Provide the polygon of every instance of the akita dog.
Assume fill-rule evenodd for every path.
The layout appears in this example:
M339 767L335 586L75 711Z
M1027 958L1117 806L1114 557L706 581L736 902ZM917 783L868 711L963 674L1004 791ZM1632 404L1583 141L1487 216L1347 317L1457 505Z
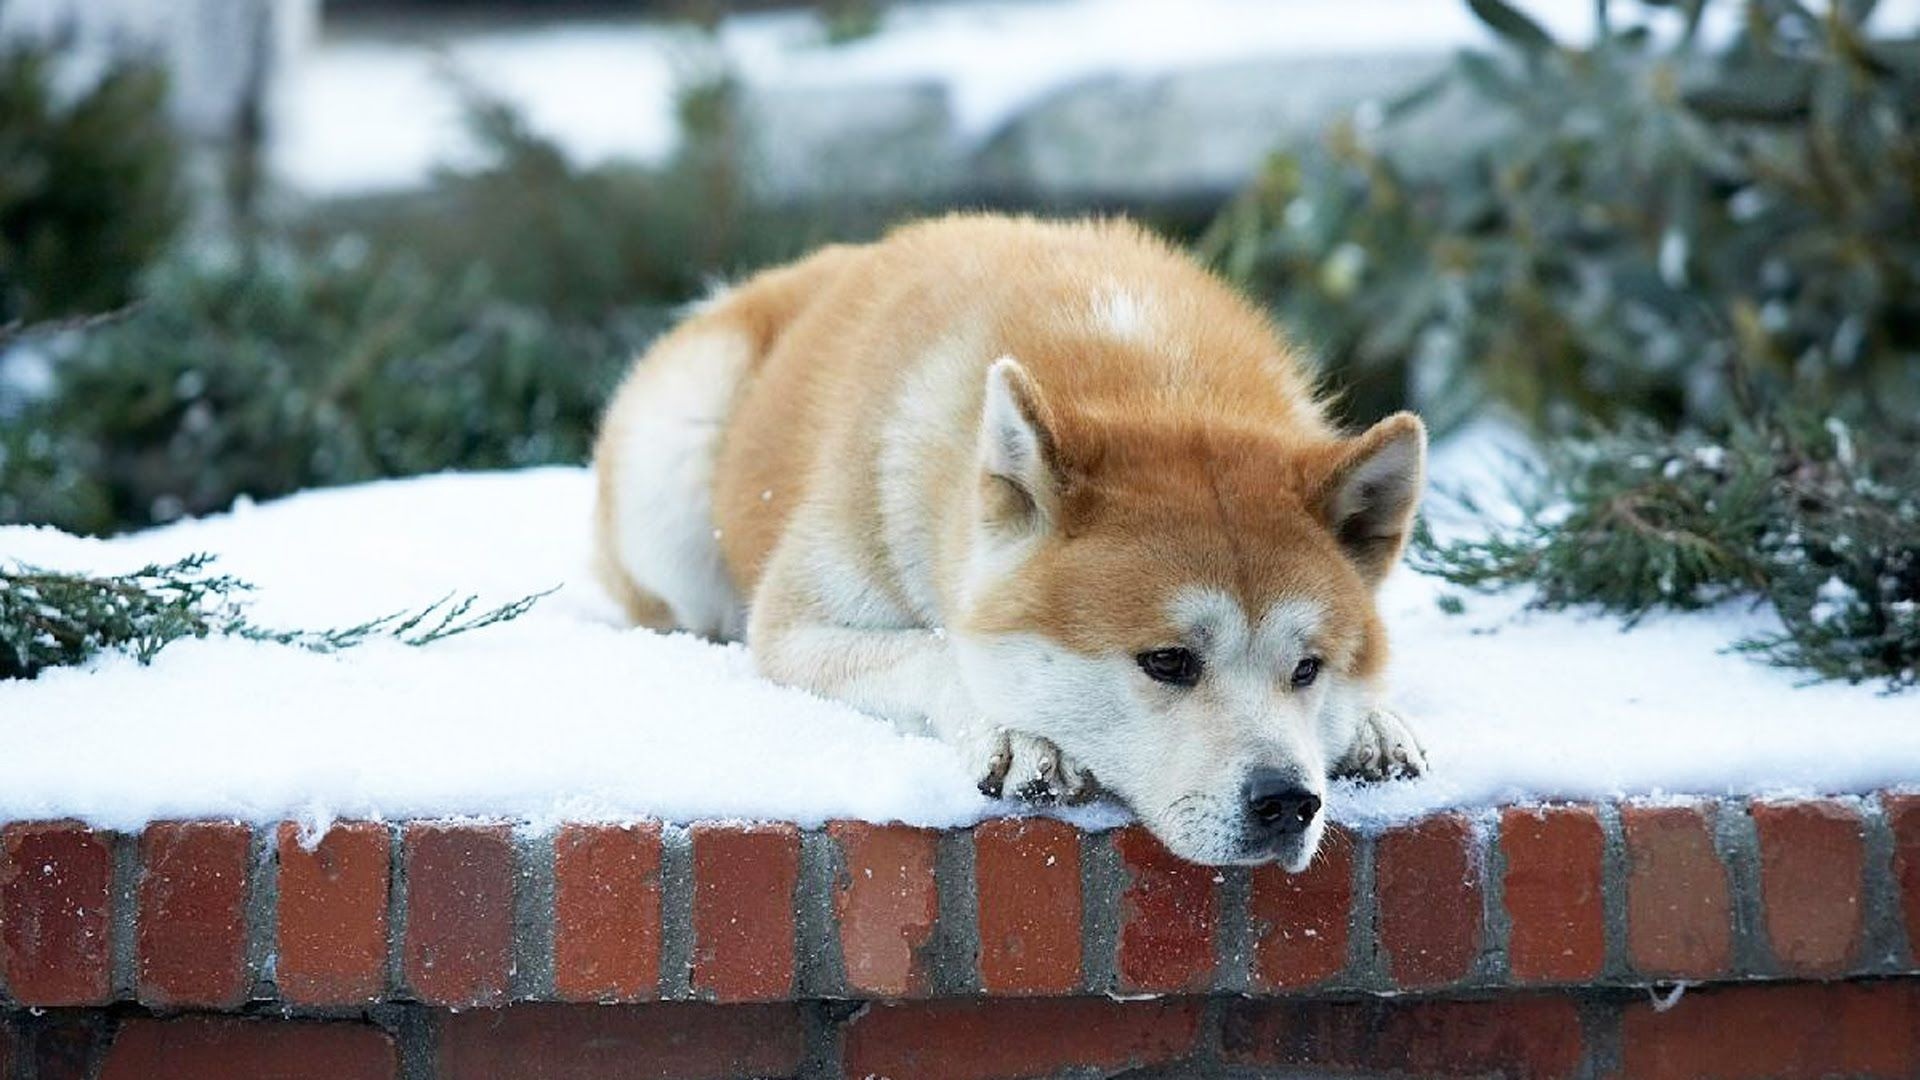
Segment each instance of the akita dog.
M1113 792L1175 853L1195 862L1308 864L1321 838L1327 777L1415 774L1425 766L1417 738L1379 698L1387 646L1373 591L1401 553L1423 484L1426 430L1405 412L1347 438L1330 424L1296 353L1256 308L1182 254L1126 221L1057 222L957 215L905 227L873 245L834 247L758 275L701 307L641 357L610 404L597 445L596 571L638 624L746 641L762 673L946 740L963 752L983 791L1043 802Z

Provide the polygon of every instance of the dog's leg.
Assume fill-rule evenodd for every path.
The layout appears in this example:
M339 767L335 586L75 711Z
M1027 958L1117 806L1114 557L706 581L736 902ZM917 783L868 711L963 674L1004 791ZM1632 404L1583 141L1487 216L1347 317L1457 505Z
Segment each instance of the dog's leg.
M961 750L983 793L997 797L1004 793L1040 803L1084 801L1098 791L1092 776L1048 740L1007 729L982 714L969 695L951 647L942 631L914 625L910 614L883 599L881 590L863 586L833 589L831 583L857 583L857 570L828 562L824 552L806 551L792 533L774 551L755 595L747 637L759 669L769 678L839 700L890 721L905 732L934 735Z
M1370 704L1355 725L1352 741L1344 754L1335 761L1332 773L1335 777L1372 781L1417 777L1427 770L1425 753L1410 725L1395 711L1377 703Z

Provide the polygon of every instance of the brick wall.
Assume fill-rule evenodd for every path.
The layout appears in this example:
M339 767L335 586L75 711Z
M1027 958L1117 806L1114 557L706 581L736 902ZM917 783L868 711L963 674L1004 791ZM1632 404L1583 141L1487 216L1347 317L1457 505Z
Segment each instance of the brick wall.
M270 1077L280 1080L398 1080L409 1077L611 1080L816 1076L975 1080L1061 1075L1104 1076L1140 1069L1145 1077L1360 1076L1563 1078L1620 1077L1648 1080L1750 1077L1804 1080L1830 1076L1901 1078L1920 1075L1920 980L1828 983L1784 982L1696 988L1667 1010L1636 991L1534 991L1439 999L1174 997L1127 1002L1098 997L950 999L881 1003L805 1002L729 1005L689 1002L604 1006L529 1004L454 1012L417 1006L380 1006L365 1016L268 1018L195 1013L169 1016L57 1010L0 1025L0 1062L12 1045L15 1076L193 1080Z
M309 847L292 824L262 831L230 822L164 822L128 837L63 822L7 824L0 836L0 1051L22 1079L58 1076L1029 1076L1199 1062L1193 1069L1338 1068L1365 1075L1920 1076L1920 884L1920 796L1890 794L1862 800L1513 808L1474 818L1445 814L1371 837L1336 831L1309 872L1198 868L1173 859L1140 829L1086 834L1053 819L1005 819L954 832L840 822L812 831L786 825L570 826L537 838L493 823L343 824ZM1653 997L1677 981L1695 985L1663 1012Z

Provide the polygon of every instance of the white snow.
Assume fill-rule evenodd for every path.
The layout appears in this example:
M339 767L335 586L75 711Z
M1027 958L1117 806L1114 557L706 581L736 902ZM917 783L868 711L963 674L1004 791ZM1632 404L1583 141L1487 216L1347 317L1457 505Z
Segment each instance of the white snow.
M513 473L453 474L323 491L102 542L26 527L0 529L0 559L112 573L205 550L219 554L218 568L257 583L256 620L289 627L331 627L473 591L492 604L563 584L524 619L417 649L383 641L331 656L231 639L177 642L146 668L118 654L0 687L0 820L70 816L120 830L163 817L230 816L254 821L492 815L542 826L561 820L749 818L814 822L841 816L957 825L1009 809L979 796L950 750L834 704L758 680L744 650L623 628L582 570L591 482L584 469L552 468ZM1523 800L1700 794L1861 793L1920 780L1920 713L1913 695L1882 696L1869 686L1819 684L1721 651L1734 637L1771 627L1770 617L1735 605L1696 615L1653 616L1628 633L1611 617L1523 612L1523 596L1468 597L1459 616L1439 610L1440 583L1402 572L1386 588L1382 608L1394 635L1393 684L1430 751L1432 773L1420 781L1338 791L1330 804L1339 819L1369 827L1446 807L1482 808ZM1483 484L1498 473L1485 434L1435 456L1435 474ZM1079 820L1109 824L1118 813L1095 809Z
M0 820L68 815L116 829L163 817L231 816L255 821L481 815L529 820L728 817L815 820L843 816L939 823L967 820L986 809L952 753L930 740L905 738L853 711L757 680L744 650L622 628L583 571L590 480L585 470L547 469L508 474L450 475L319 492L109 541L78 539L48 529L0 528L0 557L50 567L120 571L202 550L220 553L218 568L261 586L251 614L264 625L343 626L459 592L497 603L566 583L522 619L419 649L384 641L332 655L228 639L178 642L146 668L121 655L0 688Z
M878 33L842 45L827 42L815 17L794 12L748 13L727 18L712 41L659 21L586 19L414 37L335 36L291 63L275 94L272 157L275 173L312 195L344 195L416 186L437 166L471 164L475 148L462 127L459 82L467 82L516 105L531 124L585 164L616 158L657 163L679 144L673 91L702 74L729 71L753 92L770 96L804 90L934 86L944 94L961 144L977 146L1023 110L1076 83L1104 76L1149 77L1248 61L1331 56L1438 55L1493 39L1460 0L1182 0L971 0L893 5ZM1591 0L1530 0L1520 5L1562 41L1590 41L1595 25ZM1920 21L1920 0L1887 0L1875 12L1875 26L1898 29ZM1738 22L1737 9L1709 6L1703 36L1723 39Z
M1844 618L1860 600L1858 592L1837 576L1831 576L1815 591L1815 602L1809 612L1809 618L1816 625L1824 626Z

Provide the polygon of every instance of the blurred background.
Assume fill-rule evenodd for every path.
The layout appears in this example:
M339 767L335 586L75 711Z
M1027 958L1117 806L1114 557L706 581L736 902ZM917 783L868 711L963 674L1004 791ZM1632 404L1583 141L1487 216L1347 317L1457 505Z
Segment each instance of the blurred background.
M107 534L308 487L434 470L584 461L597 409L629 356L705 288L828 240L873 237L898 219L953 208L1132 213L1267 302L1315 353L1354 423L1412 405L1442 431L1494 414L1543 437L1630 424L1720 436L1787 408L1889 431L1920 414L1920 2L1744 0L794 0L0 0L0 519Z

